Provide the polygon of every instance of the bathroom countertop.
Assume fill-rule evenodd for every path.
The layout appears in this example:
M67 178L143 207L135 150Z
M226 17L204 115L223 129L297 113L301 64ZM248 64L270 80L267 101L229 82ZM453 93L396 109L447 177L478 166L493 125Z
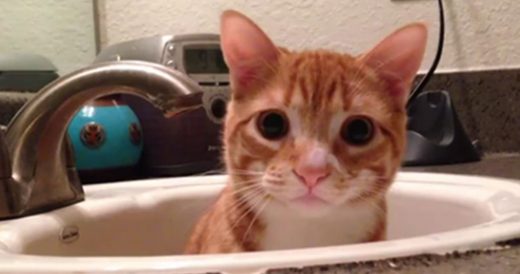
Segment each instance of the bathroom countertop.
M436 172L458 174L465 174L486 176L499 177L518 180L520 181L520 153L502 153L498 154L491 154L484 157L482 161L469 163L451 165L439 166L413 167L406 167L402 169L405 171L432 172Z
M288 269L272 270L268 274L294 274L298 273L313 274L337 274L341 273L358 274L380 274L384 273L395 274L429 273L436 274L485 274L494 273L507 274L511 273L520 274L520 238L502 243L491 249L471 251L463 253L454 253L443 256L430 254L408 257L368 262L308 267L301 269ZM493 154L485 157L482 161L478 162L445 166L415 167L407 167L402 170L409 171L440 172L445 173L478 175L500 177L517 180L520 184L520 154Z

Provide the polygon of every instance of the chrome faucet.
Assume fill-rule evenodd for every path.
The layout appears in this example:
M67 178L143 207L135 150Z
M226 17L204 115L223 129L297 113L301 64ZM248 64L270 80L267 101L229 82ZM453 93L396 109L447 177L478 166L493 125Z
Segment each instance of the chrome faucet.
M153 63L137 61L119 61L96 64L58 79L42 89L20 110L7 127L5 134L0 130L0 219L10 218L33 214L58 208L82 201L84 197L83 189L74 165L72 151L66 139L67 126L81 106L89 101L99 97L116 93L125 93L139 96L147 100L163 111L166 116L172 116L181 112L202 106L202 91L196 83L182 73Z

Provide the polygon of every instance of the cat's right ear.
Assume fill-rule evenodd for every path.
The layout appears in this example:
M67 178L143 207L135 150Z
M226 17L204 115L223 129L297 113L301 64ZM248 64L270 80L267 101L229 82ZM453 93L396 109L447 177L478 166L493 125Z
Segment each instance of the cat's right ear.
M279 52L277 48L263 31L252 21L241 13L231 10L227 10L222 14L220 27L221 45L226 63L230 71L231 82L234 98L239 97L252 88L260 84L264 81L268 74L272 72L273 65L277 62Z
M414 23L403 27L388 36L369 52L358 58L370 67L381 76L381 78L387 81L389 85L389 89L399 107L404 107L406 103L412 82L422 61L426 46L427 38L427 29L425 25L420 23Z

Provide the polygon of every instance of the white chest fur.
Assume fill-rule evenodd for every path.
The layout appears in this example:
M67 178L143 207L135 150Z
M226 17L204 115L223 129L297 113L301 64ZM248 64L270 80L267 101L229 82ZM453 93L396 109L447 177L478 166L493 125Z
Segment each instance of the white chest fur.
M298 248L339 245L359 242L366 239L370 233L374 232L374 227L378 222L378 216L377 207L366 204L338 209L323 217L303 217L296 214L293 210L280 205L273 204L263 211L262 218L266 225L266 229L261 238L261 243L262 250L274 250Z

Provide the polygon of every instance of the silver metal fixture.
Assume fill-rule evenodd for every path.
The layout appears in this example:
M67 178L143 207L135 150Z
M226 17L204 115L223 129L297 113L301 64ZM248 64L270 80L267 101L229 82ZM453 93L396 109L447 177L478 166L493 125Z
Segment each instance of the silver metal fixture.
M121 61L113 62L99 63L60 78L45 87L19 111L8 126L5 132L0 131L0 219L17 217L51 210L84 200L84 193L76 171L70 149L66 149L66 129L74 114L87 102L102 96L118 93L126 93L142 97L163 111L165 116L170 116L202 106L202 91L198 85L184 74L161 65L139 61Z

